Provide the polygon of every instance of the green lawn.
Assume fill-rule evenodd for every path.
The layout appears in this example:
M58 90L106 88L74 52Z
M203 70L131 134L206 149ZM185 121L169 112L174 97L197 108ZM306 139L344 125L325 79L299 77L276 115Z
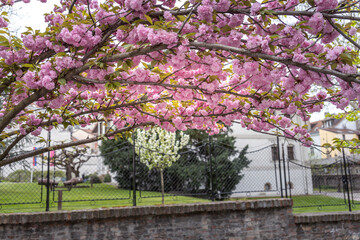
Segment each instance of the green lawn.
M347 211L349 210L348 206L342 198L338 198L320 195L305 195L301 196L292 196L293 202L293 213L320 212L328 212ZM352 206L353 210L360 210L360 202L355 200ZM243 200L259 199L280 198L278 197L263 197L259 198L240 198ZM231 199L234 200L240 200L240 199ZM331 206L325 206L327 205L333 205Z
M132 206L132 191L119 189L114 186L106 184L93 184L93 188L88 184L81 184L80 186L89 188L74 188L69 191L65 188L58 188L55 190L63 190L63 210L87 209L94 208L123 207ZM46 187L43 186L41 196L41 186L36 183L10 183L2 182L0 185L0 213L27 212L36 212L45 210L46 191ZM137 191L137 205L157 205L161 204L161 193L155 192ZM193 203L198 202L209 202L209 200L198 198L182 196L171 196L167 195L165 198L165 204ZM50 191L50 201L51 203L50 210L57 210L58 191ZM8 203L19 203L17 204L5 205ZM30 204L23 204L25 203L32 203Z
M87 209L96 208L123 207L132 206L132 191L120 189L108 184L93 184L93 188L88 184L80 184L88 188L74 188L69 191L63 188L57 188L56 190L63 190L63 210ZM37 212L45 210L46 189L43 185L41 199L41 186L36 183L12 183L0 182L0 213L27 212ZM293 196L294 206L293 213L348 211L348 206L342 198L338 198L320 195L308 195L304 196ZM161 193L157 192L141 192L137 191L137 205L161 205ZM165 198L165 204L175 204L205 202L209 202L209 200L200 198L181 196L171 196L167 195ZM50 194L50 210L57 210L58 191L52 191ZM354 210L360 210L360 202L356 200L352 206ZM260 199L262 198L242 198L240 199L229 199L234 200ZM5 205L8 203L19 203L15 204ZM275 197L266 197L270 199Z

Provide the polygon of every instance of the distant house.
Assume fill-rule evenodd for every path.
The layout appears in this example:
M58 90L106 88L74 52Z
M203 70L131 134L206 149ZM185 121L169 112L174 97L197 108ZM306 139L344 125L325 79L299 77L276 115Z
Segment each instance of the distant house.
M339 193L343 185L343 181L342 177L345 172L344 163L344 156L345 154L346 169L350 179L351 179L350 184L354 190L360 190L360 154L354 154L349 151L349 149L344 149L344 154L337 149L333 150L321 146L324 144L328 144L333 145L333 140L334 138L349 140L354 139L359 139L360 135L360 121L350 122L344 118L342 119L326 118L326 119L310 123L310 133L314 141L316 147L313 147L310 154L311 164L313 168L312 172L313 176L314 187L321 189L321 187L333 188L338 190Z
M332 144L334 138L349 140L354 138L359 139L360 135L360 121L351 122L345 119L326 118L326 119L310 123L310 134L314 141L315 146L321 146L327 143ZM327 158L333 158L339 156L340 152L336 150L331 152L328 148L320 147L321 151L316 151L314 146L311 151L311 159L315 160ZM345 155L351 155L348 149L345 149Z
M92 138L98 136L99 132L99 124L95 124L90 128L79 128L73 131L71 135L71 140L74 141L82 140ZM98 140L94 142L83 145L80 145L80 147L84 147L86 146L90 148L92 154L98 154L99 152Z
M287 191L293 195L301 195L312 194L312 181L310 169L302 166L308 166L308 153L309 149L303 146L299 142L282 137L280 137L280 149L278 149L277 140L276 136L256 132L242 128L238 123L232 127L233 131L232 135L236 138L236 147L240 150L249 144L247 157L251 162L248 168L243 169L244 177L236 187L233 197L251 196L280 195L281 188ZM279 172L279 151L281 160L280 165L281 170Z
M73 128L62 129L64 128L53 128L50 132L50 140L51 146L81 140L98 136L102 127L100 124L95 124L89 128L82 128L78 125ZM80 168L80 176L96 173L100 175L108 173L108 168L103 163L103 159L100 155L98 142L94 142L83 145L76 146L76 148L82 148L86 146L89 147L88 155L92 157ZM48 154L46 153L29 158L22 161L0 168L0 177L5 177L13 171L20 169L25 169L31 171L31 176L28 181L32 181L32 175L34 171L46 171L47 161L46 161ZM25 151L30 151L36 148L37 149L42 148L47 146L47 142L38 142L36 143L27 144L24 148ZM44 138L47 141L48 139L48 131L43 130L40 136ZM56 157L60 150L50 151L50 157ZM51 169L52 171L54 167L58 170L64 171L64 169L56 168L53 163L50 163Z

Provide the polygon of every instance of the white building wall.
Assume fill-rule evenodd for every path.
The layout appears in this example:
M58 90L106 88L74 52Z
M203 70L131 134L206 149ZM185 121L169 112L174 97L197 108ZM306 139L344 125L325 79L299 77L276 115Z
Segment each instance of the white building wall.
M245 168L242 173L244 177L239 183L234 191L233 197L260 196L266 195L271 196L280 195L280 181L278 160L275 163L275 167L272 157L271 146L277 144L276 136L259 133L242 128L239 124L235 124L232 128L233 131L231 135L236 137L236 147L240 150L249 145L247 157L251 162L248 168ZM296 195L312 194L312 190L311 169L300 167L290 162L289 168L290 170L290 179L293 189L291 190L291 194ZM280 146L284 145L285 160L287 157L287 146L291 144L294 148L294 154L295 160L291 161L301 165L308 165L309 155L310 150L299 143L280 136ZM271 191L265 191L265 184L271 184ZM285 187L284 176L282 174L282 183L284 189ZM284 175L283 165L281 163L281 171ZM282 160L282 150L280 147L280 155ZM286 163L286 174L288 174L288 167ZM289 182L289 176L287 176L287 182ZM277 170L275 174L275 169Z

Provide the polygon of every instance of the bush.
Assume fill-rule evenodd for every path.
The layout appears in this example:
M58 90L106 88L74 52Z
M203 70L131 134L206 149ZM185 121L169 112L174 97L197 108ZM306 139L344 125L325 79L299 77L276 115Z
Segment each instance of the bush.
M19 169L11 173L7 176L6 181L13 182L30 182L31 172L28 170L23 170Z
M106 183L107 183L111 182L111 176L108 172L104 177L104 178L103 182Z
M41 172L42 171L34 171L33 176L33 182L37 182L39 178L46 178L47 176L47 171L44 171L42 175ZM65 172L60 170L56 170L55 173L55 178L59 177L60 178L64 178L66 177ZM54 177L54 171L51 170L50 173L50 179L53 179Z
M102 183L101 178L95 173L88 175L87 178L88 179L90 180L90 183Z
M20 169L10 173L5 179L4 177L4 181L15 182L30 182L31 175L31 171L27 170ZM32 180L33 182L37 182L39 178L46 178L47 176L47 171L44 171L42 175L41 171L34 171L33 174ZM65 173L64 171L56 170L55 173L55 177L59 177L61 178L65 177ZM50 179L53 179L54 175L54 171L50 171Z

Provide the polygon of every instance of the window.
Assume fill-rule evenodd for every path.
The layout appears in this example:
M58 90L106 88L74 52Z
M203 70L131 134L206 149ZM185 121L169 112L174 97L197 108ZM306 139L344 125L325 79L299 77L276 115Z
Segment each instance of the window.
M278 160L279 160L278 149L278 147L277 146L273 146L271 147L272 153L272 159L273 161Z
M330 120L326 120L323 124L324 129L325 128L332 127L334 124L334 119L328 119Z
M315 156L315 148L313 147L311 147L310 151L311 151L310 155L311 153L311 156Z
M266 191L270 191L271 189L271 185L268 181L266 184L265 182L264 189Z
M295 159L294 156L294 146L292 145L288 145L287 150L288 156L288 160L294 160Z

